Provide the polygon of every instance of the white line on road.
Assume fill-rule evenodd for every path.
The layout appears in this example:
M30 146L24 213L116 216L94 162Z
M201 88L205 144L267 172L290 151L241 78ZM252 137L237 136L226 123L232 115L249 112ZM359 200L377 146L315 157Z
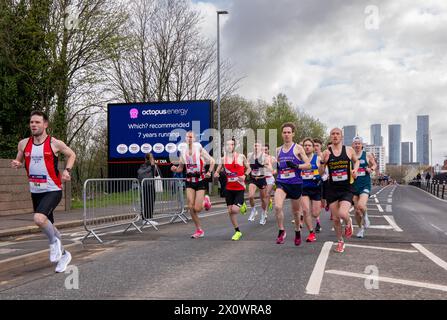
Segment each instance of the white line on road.
M387 221L393 228L395 231L399 232L403 232L403 230L398 226L393 217L388 215L384 215L384 217Z
M325 242L323 246L312 273L310 278L306 287L306 293L313 295L318 295L319 293L324 274L326 263L331 249L334 242Z
M435 225L434 225L430 223L430 225L436 229L437 230L441 232L445 232L444 231Z
M392 203L393 202L392 198L389 198L388 201L388 203Z
M374 249L387 251L391 251L407 253L416 253L419 251L414 250L410 250L394 248L390 248L373 246L360 245L352 244L345 244L345 246L350 247L357 247L361 248Z
M386 205L386 212L392 212L392 205Z
M400 279L379 276L377 279L380 282L385 282L404 285L409 286L431 289L436 290L443 291L447 292L447 286L429 283ZM327 270L326 273L344 276L365 279L370 279L371 275L356 273L334 270Z
M377 229L390 230L394 230L394 228L392 226L388 225L372 225L367 229Z
M380 204L377 204L377 209L378 207L379 212L384 212L384 211Z
M379 203L379 202L378 198L375 198L375 202L378 203Z
M447 262L438 257L421 245L422 244L413 243L412 246L414 247L431 260L439 266L446 270L447 272Z

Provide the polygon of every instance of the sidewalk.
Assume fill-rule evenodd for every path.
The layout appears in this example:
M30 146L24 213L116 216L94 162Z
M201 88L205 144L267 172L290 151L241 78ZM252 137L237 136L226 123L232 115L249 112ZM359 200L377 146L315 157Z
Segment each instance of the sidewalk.
M33 214L29 213L27 214L23 214L0 217L0 238L35 233L40 232L39 228L33 223ZM61 212L55 213L55 224L58 229L71 228L79 227L83 225L83 209L77 209L66 212ZM217 196L210 196L212 204L221 204L225 203L225 199Z

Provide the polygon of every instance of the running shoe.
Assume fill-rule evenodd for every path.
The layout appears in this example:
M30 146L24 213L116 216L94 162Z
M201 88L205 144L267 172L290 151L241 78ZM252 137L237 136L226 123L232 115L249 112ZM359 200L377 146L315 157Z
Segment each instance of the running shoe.
M276 243L279 244L284 244L286 236L286 231L283 231L278 237Z
M294 240L295 246L297 246L301 245L302 240L301 242L301 236L297 237L296 235Z
M306 240L306 242L315 242L317 240L315 235L316 234L312 232L312 234L311 232Z
M369 228L370 226L370 222L367 212L365 212L364 219L364 226L365 228Z
M243 234L239 231L236 231L231 240L234 241L239 241L241 239L242 235Z
M317 222L315 230L316 233L320 233L322 230L321 226L319 222Z
M57 262L61 259L62 255L62 247L61 242L57 237L56 240L53 244L50 244L50 261L53 263Z
M364 238L364 231L365 231L364 227L361 227L357 234L357 238Z
M211 206L212 206L210 198L207 194L206 196L205 194L204 201L203 205L206 211L210 210Z
M267 214L264 212L262 213L261 214L260 223L261 225L265 225L266 223L267 218Z
M247 206L245 202L241 205L240 209L240 213L243 215L246 215L247 211Z
M255 218L258 214L257 210L254 208L252 208L251 211L251 213L248 219L248 221L255 221Z
M343 253L345 248L345 245L343 241L338 241L338 243L335 249L333 250L338 253Z
M353 229L352 220L353 219L349 218L349 222L348 225L345 226L345 236L346 238L350 238L351 237L353 233Z
M204 237L204 233L205 234L203 230L196 230L196 232L190 237L194 239L195 239Z
M56 267L55 272L60 273L65 272L66 269L70 262L71 262L72 258L71 254L67 251L65 249L65 254L63 254L58 263Z

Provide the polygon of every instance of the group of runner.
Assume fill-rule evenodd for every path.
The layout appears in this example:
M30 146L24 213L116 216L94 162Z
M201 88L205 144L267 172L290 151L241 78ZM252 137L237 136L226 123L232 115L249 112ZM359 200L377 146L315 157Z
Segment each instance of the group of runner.
M287 235L284 224L284 201L290 199L295 228L294 242L297 247L302 243L301 230L304 222L309 233L305 242L316 242L316 234L322 230L319 218L322 208L327 208L331 213L338 244L335 251L344 252L344 238L350 238L353 233L353 224L349 214L352 205L354 205L356 221L359 227L358 237L362 239L370 223L368 218L366 205L371 191L371 173L377 169L374 156L363 149L363 141L361 137L355 137L352 146L344 146L342 129L336 128L330 131L330 143L322 153L323 142L318 139L306 138L300 144L294 143L296 129L294 123L285 123L281 128L283 145L277 149L274 157L270 153L269 146L259 142L254 143L254 150L246 156L236 151L236 142L233 138L225 142L224 153L213 175L217 178L223 170L227 180L225 188L226 201L229 217L235 231L232 240L239 241L243 235L238 224L238 215L248 213L244 197L247 188L250 208L249 221L254 222L259 214L255 202L255 194L259 190L261 205L261 214L259 223L265 226L270 212L274 210L279 231L276 240L276 244L284 244ZM197 229L191 238L202 238L205 234L198 216L205 204L209 206L209 199L205 194L208 179L212 176L216 162L201 145L195 142L194 132L188 132L186 136L186 147L181 156L179 165L171 168L172 172L180 172L186 167L186 186L189 211ZM275 187L273 202L270 195ZM205 167L208 163L209 168L205 173ZM343 221L346 227L342 230Z
M373 155L364 151L362 138L355 136L352 147L342 145L343 135L341 129L336 128L330 131L330 141L326 150L322 152L322 140L307 138L300 144L294 143L296 129L294 123L284 123L281 128L283 145L277 149L274 157L270 153L269 146L259 142L255 142L253 151L246 156L236 151L236 141L232 139L225 142L225 152L213 174L216 162L200 144L195 142L195 136L193 132L186 133L186 147L181 154L179 165L170 167L173 172L181 172L186 169L186 192L189 211L196 229L191 238L202 238L205 234L198 215L205 208L210 208L210 199L205 194L207 182L213 175L217 178L223 170L227 180L225 193L229 217L235 231L232 240L237 241L243 236L238 223L238 215L248 213L244 197L247 186L246 180L248 176L248 196L251 209L248 220L254 222L258 213L255 202L255 193L259 190L261 202L261 214L259 224L265 225L274 203L274 210L279 231L276 240L276 244L284 244L287 235L284 224L284 201L290 198L295 228L294 244L298 247L301 243L301 232L303 221L309 232L306 242L316 242L316 234L322 230L319 217L322 208L329 207L338 243L335 252L344 252L344 237L349 238L353 235L352 221L349 214L352 204L355 209L355 216L359 229L357 237L362 238L369 223L366 205L371 189L371 173L378 168ZM62 182L70 180L76 155L65 143L47 134L48 117L40 111L34 111L31 115L30 123L31 137L19 141L17 157L11 163L12 168L26 168L34 210L34 221L48 238L50 246L50 261L57 264L55 272L64 272L71 260L71 255L63 246L60 233L55 226L53 212L62 198ZM60 154L64 154L66 163L64 171L60 173L58 169L58 158ZM346 225L342 231L342 221ZM274 201L271 194L274 188Z

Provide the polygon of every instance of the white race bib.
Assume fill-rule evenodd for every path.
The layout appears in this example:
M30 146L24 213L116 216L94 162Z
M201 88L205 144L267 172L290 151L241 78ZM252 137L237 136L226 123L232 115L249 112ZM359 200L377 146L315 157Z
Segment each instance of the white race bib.
M332 175L332 181L337 182L343 181L347 181L348 179L348 173L346 171L343 171L339 172L333 172Z
M357 176L366 176L366 170L362 168L359 168L357 172Z
M283 179L289 179L294 178L296 177L295 170L285 170L280 172L280 178Z
M47 181L47 177L44 175L30 175L29 177L30 191L33 192L37 192L42 191L47 189L48 185Z

